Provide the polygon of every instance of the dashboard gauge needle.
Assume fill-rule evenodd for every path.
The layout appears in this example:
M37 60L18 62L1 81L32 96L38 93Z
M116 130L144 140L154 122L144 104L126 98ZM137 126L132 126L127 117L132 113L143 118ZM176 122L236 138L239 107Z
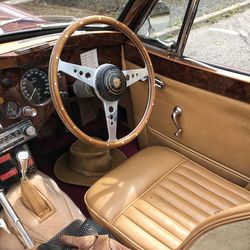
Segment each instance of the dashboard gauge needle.
M36 91L36 88L35 88L32 93L31 97L30 97L29 101L31 101Z

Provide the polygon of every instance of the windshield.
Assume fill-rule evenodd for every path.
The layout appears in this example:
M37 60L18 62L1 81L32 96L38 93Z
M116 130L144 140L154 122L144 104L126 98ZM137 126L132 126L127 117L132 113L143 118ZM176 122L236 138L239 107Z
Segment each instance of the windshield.
M42 29L54 27L60 27L65 26L77 19L92 15L103 15L118 18L128 0L70 0L72 1L64 0L12 0L6 1L0 0L0 35L4 35L10 33L33 29Z

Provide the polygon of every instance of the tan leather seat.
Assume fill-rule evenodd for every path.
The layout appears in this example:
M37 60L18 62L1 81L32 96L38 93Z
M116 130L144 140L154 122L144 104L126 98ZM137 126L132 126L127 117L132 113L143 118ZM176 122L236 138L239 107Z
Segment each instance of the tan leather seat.
M223 213L247 204L246 211L248 211L250 202L250 192L220 177L181 155L165 147L151 147L141 151L137 154L99 180L90 188L85 197L85 201L92 217L99 223L107 227L124 243L131 248L144 249L177 249L189 235L200 225L214 217L219 217Z

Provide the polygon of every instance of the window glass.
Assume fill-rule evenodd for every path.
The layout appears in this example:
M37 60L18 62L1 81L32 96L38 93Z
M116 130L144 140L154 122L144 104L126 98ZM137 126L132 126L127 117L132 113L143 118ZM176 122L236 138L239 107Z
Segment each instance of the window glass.
M168 42L172 40L177 40L177 36L179 33L184 17L187 6L189 1L187 0L159 0L155 5L149 16L144 23L140 29L138 34L143 37L147 37L155 39L159 39L164 42Z
M245 7L243 1L235 0L209 0L211 1L201 0L198 9L198 11L184 51L184 56L185 56L205 62L233 68L237 70L250 71L250 7L248 3Z
M45 28L52 25L54 27L57 25L68 24L76 20L76 19L91 15L103 15L117 18L128 1L128 0L89 0L74 0L70 1L66 0L34 0L30 1L24 0L2 1L0 0L0 35L4 35L11 32L19 32L23 30Z

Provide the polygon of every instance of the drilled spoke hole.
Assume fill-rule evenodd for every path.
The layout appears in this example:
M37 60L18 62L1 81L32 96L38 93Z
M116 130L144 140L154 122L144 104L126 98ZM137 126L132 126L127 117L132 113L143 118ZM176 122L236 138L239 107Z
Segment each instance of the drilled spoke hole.
M85 76L87 79L91 78L91 75L88 71L85 75Z

